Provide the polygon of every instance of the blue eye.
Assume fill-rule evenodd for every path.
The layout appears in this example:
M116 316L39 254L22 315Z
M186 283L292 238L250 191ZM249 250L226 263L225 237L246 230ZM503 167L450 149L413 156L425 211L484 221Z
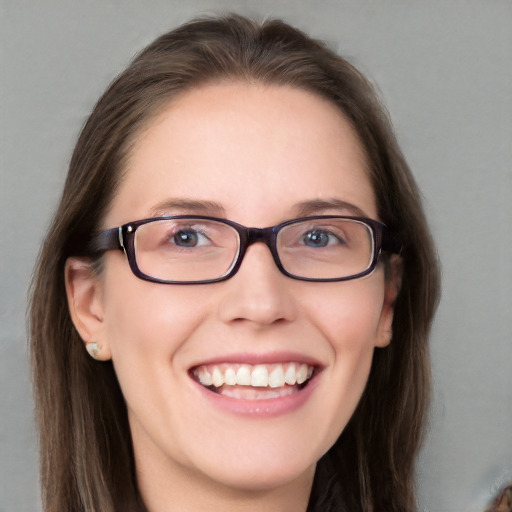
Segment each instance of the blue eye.
M184 229L177 232L171 237L171 241L176 245L182 247L195 247L204 244L207 239L202 233L189 229Z
M304 244L310 247L325 247L339 240L330 233L326 231L320 230L313 230L306 233L303 240Z

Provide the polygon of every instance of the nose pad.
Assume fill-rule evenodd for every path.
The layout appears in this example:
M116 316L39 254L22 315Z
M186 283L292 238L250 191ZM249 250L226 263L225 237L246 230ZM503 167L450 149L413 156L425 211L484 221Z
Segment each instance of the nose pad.
M237 321L239 322L244 320L255 324L268 325L278 322L291 321L296 317L295 303L290 288L292 280L281 273L276 264L268 246L264 243L254 243L248 248L238 272L231 278L223 283L224 294L219 304L219 317L225 322Z

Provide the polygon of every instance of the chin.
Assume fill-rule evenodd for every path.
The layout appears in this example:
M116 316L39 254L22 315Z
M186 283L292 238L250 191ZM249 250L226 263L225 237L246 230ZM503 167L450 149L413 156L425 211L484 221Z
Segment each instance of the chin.
M214 477L215 481L224 487L234 490L232 491L251 494L271 492L275 490L285 488L289 485L295 484L299 481L304 480L304 485L310 484L313 479L316 463L306 468L291 468L282 464L278 466L271 465L262 467L260 466L249 471L223 471Z

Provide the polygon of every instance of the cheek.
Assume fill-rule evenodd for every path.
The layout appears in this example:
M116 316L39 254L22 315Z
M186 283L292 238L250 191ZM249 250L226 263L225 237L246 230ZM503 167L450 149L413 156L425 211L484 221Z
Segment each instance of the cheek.
M178 397L168 391L181 386L186 375L180 369L180 359L191 335L203 321L208 303L198 297L198 291L188 287L166 286L144 281L126 272L122 265L113 266L105 274L104 314L107 341L110 345L114 368L128 408L131 426L139 424L151 431L157 431L165 427L172 418L171 410L182 410Z
M332 289L324 291L322 300L318 297L311 317L315 319L317 330L321 332L329 347L332 362L326 369L326 379L329 383L329 393L324 396L323 410L328 414L326 438L333 444L348 422L356 408L366 385L377 340L379 323L384 297L383 279L376 275L371 279L342 283Z
M384 302L384 277L380 271L367 278L339 283L333 283L334 286L327 287L311 300L309 309L312 313L310 318L325 335L330 343L335 357L344 353L353 353L364 352L375 346Z
M331 311L332 318L337 319L330 324L329 339L334 356L333 377L341 385L339 386L353 389L356 394L361 394L366 383L378 337L378 331L382 302L377 294L364 294L359 295L354 293L350 302L340 307L335 311Z
M115 364L122 360L136 358L140 360L153 356L166 354L167 360L201 321L204 308L198 307L197 292L193 294L189 288L160 285L141 280L133 275L125 262L113 261L105 271L104 314L107 340L111 347L112 355Z

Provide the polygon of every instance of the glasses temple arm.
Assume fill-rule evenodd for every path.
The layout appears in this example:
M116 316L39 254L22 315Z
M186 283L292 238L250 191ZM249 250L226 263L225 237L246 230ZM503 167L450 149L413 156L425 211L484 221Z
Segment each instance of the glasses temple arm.
M382 250L397 254L401 254L403 248L403 244L389 229L385 228L382 233L382 243L381 248Z
M92 238L88 246L88 249L91 254L95 254L102 253L109 250L117 249L124 250L122 227L114 228L99 233Z

